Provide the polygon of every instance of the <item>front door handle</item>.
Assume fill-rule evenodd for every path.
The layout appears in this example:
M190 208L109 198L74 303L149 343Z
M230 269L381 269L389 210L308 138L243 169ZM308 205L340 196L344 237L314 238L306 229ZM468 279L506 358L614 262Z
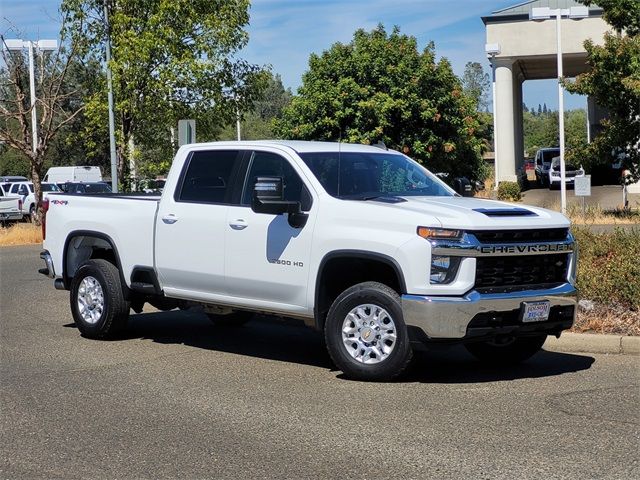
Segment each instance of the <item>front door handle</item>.
M162 221L166 224L173 224L177 222L178 221L178 217L177 217L173 214L169 214L162 217Z
M248 225L246 221L243 219L238 219L231 221L229 224L232 229L237 230L241 230L245 229Z

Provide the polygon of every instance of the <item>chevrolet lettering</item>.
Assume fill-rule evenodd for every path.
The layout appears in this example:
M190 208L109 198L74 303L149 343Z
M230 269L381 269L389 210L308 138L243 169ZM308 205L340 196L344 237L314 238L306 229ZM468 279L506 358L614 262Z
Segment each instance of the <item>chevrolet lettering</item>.
M147 303L178 318L181 310L192 309L214 322L231 328L210 330L233 338L233 328L251 328L257 313L297 319L321 332L332 361L348 378L385 381L403 373L416 350L445 345L462 345L477 358L503 365L526 360L540 350L548 335L558 336L572 326L576 310L576 253L567 218L552 210L460 196L436 176L401 152L366 145L282 140L187 144L178 149L161 195L113 194L78 195L51 191L44 205L42 273L52 278L55 288L69 292L72 317L82 336L78 340L109 338L125 328L130 311L141 312Z
M554 253L570 252L574 249L572 244L561 243L562 244L520 245L500 245L482 246L478 247L479 251L484 254L525 254L548 253L556 252Z

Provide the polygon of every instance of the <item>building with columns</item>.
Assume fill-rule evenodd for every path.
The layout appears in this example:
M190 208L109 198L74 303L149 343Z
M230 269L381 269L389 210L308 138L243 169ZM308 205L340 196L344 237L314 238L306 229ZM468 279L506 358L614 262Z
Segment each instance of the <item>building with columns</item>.
M533 8L548 7L552 9L566 9L584 5L574 0L532 0L497 11L482 19L486 27L486 41L494 72L495 89L496 161L496 181L515 181L517 172L524 159L522 92L523 81L529 80L557 78L556 20L536 21L529 18ZM602 19L602 8L592 5L588 10L588 17L577 20L565 18L561 20L561 31L564 77L574 77L588 69L586 52L583 46L585 40L590 39L596 44L604 44L604 34L612 28ZM605 112L588 98L588 112L589 136L593 137Z

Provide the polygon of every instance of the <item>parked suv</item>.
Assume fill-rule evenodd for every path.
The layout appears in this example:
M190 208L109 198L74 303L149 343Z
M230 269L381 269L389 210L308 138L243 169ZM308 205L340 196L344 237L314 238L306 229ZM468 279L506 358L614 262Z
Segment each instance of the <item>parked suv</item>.
M542 148L537 151L534 159L535 167L535 175L538 186L549 186L549 171L551 164L553 158L560 155L560 149L556 147L552 148Z

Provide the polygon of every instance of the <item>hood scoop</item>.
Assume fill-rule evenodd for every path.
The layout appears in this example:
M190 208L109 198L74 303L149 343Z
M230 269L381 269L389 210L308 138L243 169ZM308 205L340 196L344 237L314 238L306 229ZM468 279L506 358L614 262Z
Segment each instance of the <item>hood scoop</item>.
M478 208L473 210L477 212L485 215L489 217L511 217L534 216L538 216L535 212L519 207L515 207L513 208Z

